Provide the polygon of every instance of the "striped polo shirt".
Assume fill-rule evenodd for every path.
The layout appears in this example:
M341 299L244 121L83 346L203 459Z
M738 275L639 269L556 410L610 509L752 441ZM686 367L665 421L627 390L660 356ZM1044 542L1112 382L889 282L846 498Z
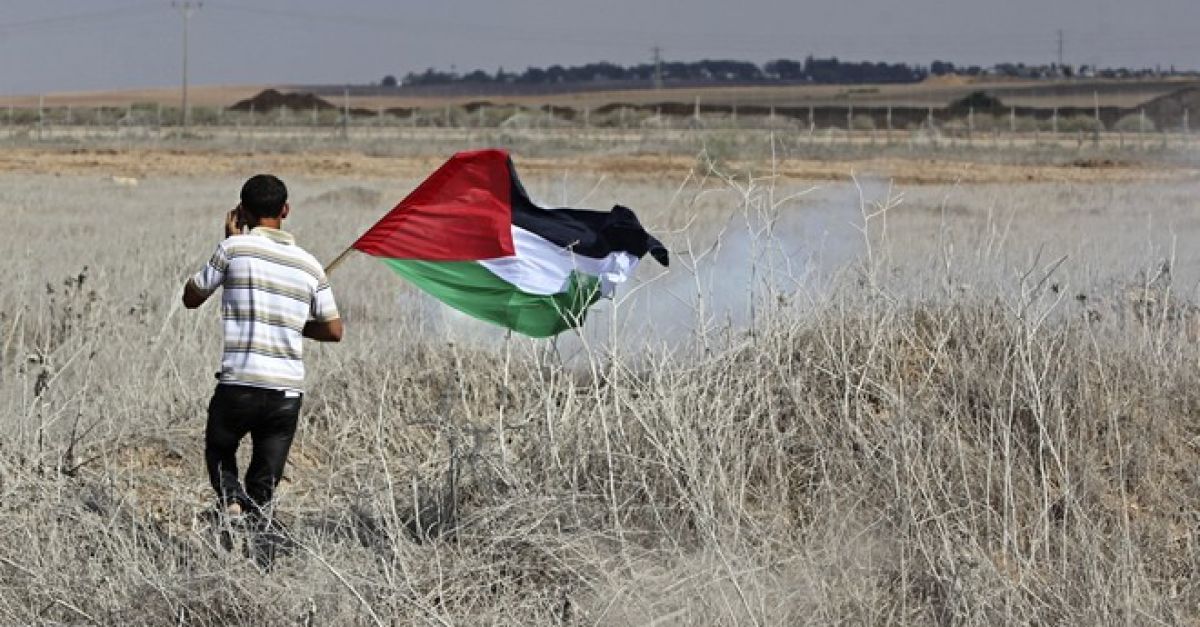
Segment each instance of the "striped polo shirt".
M206 297L223 286L222 303L224 347L219 380L224 383L298 392L303 391L304 375L302 330L309 319L324 322L337 319L339 314L323 268L312 255L298 246L290 234L276 229L256 227L247 234L234 235L221 242L206 266L191 281Z

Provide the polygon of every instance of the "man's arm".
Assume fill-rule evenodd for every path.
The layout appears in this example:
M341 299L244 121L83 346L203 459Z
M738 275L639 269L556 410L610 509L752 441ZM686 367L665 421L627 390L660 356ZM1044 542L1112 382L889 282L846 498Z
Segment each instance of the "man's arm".
M182 297L182 301L185 308L190 309L195 309L202 305L207 299L209 295L201 291L196 285L192 279L189 279L184 286Z
M310 320L304 325L302 336L322 342L340 342L343 335L343 324L326 277L321 271L314 289L310 306Z
M188 309L195 309L199 307L223 284L225 272L229 263L223 242L218 244L211 258L205 266L185 283L182 295L183 305Z
M326 321L309 320L305 325L302 333L304 337L322 342L340 342L343 335L343 326L341 318L336 318Z

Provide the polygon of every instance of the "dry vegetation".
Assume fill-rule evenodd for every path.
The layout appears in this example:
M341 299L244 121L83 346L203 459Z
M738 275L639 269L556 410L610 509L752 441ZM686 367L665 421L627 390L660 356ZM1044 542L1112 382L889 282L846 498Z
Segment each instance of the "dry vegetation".
M812 141L767 133L724 133L703 137L612 138L605 154L579 154L579 143L605 143L604 134L561 141L535 132L523 135L487 134L466 137L474 146L517 145L522 174L570 178L582 175L653 184L673 189L697 164L697 149L725 166L742 171L769 171L790 180L833 182L846 181L851 172L865 173L906 185L1015 184L1175 183L1193 180L1200 174L1200 162L1190 144L1155 153L1099 149L1055 150L1051 145L1035 148L1001 145L931 147L927 144L847 145L824 139ZM365 144L276 142L272 152L250 152L247 140L210 140L201 148L156 148L140 142L129 145L81 146L76 141L63 148L48 148L43 145L17 145L0 152L0 173L27 174L53 173L97 181L114 177L160 180L165 177L236 177L249 170L282 171L301 176L383 182L390 195L383 201L390 206L407 191L402 184L431 172L452 152L462 147L462 142L436 138L438 133L423 133ZM765 165L758 156L771 145L778 155L773 164ZM1154 160L1152 168L1137 159Z
M1 243L10 261L0 298L0 623L255 624L1185 624L1197 621L1199 396L1195 286L1200 260L1185 244L1199 236L1194 184L1086 181L892 189L877 179L812 191L797 178L755 178L706 170L630 177L578 169L529 175L532 191L549 201L601 206L618 199L637 208L677 254L670 275L645 267L643 286L595 314L584 334L551 343L512 339L444 312L368 259L353 259L332 278L349 328L343 345L310 347L311 388L281 497L286 539L237 534L229 551L205 514L209 495L202 468L203 413L220 344L216 312L182 312L177 289L215 243L221 211L246 173L232 167L184 176L151 169L137 187L120 187L94 170L0 173ZM278 162L296 197L293 230L320 258L330 258L418 176L295 169Z

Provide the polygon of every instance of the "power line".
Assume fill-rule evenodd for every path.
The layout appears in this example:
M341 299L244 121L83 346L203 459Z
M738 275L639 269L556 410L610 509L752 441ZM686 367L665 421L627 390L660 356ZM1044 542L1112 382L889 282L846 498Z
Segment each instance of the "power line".
M12 35L51 29L59 27L102 22L135 15L143 15L160 11L162 6L161 2L145 2L107 10L30 19L11 22L0 23L0 31L4 31L6 35Z

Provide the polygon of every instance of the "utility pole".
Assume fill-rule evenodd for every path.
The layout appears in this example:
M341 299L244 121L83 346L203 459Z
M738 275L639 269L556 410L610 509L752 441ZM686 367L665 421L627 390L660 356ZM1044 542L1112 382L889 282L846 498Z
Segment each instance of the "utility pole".
M661 47L656 45L652 48L654 68L654 87L656 90L662 88L663 81L662 76L662 59L661 55L662 51Z
M1058 67L1060 75L1063 71L1064 63L1064 44L1065 42L1063 29L1058 29L1057 34L1058 60Z
M190 121L190 114L188 98L188 54L189 50L188 37L190 20L195 11L203 7L203 1L172 1L172 6L180 11L182 18L182 75L181 116L182 126L186 131Z

